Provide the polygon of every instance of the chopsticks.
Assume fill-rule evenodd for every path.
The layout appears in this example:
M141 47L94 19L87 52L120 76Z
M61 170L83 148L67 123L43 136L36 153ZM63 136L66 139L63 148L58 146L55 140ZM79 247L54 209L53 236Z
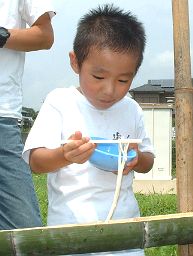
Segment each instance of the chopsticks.
M139 144L143 142L142 141L141 139L126 139L110 140L92 140L92 139L88 142L95 143L109 144L113 143L111 144L126 143L135 143ZM65 144L74 141L72 140L63 140L62 139L61 144Z

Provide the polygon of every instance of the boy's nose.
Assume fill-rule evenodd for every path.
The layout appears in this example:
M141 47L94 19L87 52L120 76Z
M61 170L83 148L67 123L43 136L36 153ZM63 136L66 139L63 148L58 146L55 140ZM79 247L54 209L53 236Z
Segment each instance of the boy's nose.
M107 83L104 87L104 94L108 96L112 96L114 93L115 86L114 85L112 82Z

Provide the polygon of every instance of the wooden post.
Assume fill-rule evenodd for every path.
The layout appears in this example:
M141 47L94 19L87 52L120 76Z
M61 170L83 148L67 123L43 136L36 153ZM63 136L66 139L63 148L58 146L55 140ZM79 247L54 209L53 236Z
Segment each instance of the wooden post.
M188 0L172 0L173 14L174 52L175 74L175 93L176 115L176 165L177 183L178 205L178 212L188 212L193 210L193 90L191 78L190 44L189 35L189 15ZM188 245L184 246L179 246L180 255L185 256L193 255L193 245Z

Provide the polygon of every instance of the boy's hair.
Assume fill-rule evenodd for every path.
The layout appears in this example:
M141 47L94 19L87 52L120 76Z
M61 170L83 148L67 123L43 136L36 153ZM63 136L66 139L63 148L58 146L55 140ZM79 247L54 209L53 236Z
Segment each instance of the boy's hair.
M77 27L77 32L74 40L73 49L76 55L79 68L81 68L83 61L89 56L89 52L92 48L101 49L108 48L116 52L121 53L132 52L138 56L139 60L136 73L142 62L146 39L145 38L145 32L142 23L139 22L136 17L129 12L125 12L117 7L114 7L113 4L106 4L95 9L91 9L88 14L84 15L80 20Z

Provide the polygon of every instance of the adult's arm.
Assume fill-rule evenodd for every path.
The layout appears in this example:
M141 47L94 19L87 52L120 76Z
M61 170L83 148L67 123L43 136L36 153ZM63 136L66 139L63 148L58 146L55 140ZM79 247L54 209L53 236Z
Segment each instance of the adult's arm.
M44 13L44 14L40 16L30 28L20 29L9 29L10 35L4 47L10 49L18 51L22 51L26 52L39 50L46 49L50 49L54 41L54 35L50 17L48 13Z

